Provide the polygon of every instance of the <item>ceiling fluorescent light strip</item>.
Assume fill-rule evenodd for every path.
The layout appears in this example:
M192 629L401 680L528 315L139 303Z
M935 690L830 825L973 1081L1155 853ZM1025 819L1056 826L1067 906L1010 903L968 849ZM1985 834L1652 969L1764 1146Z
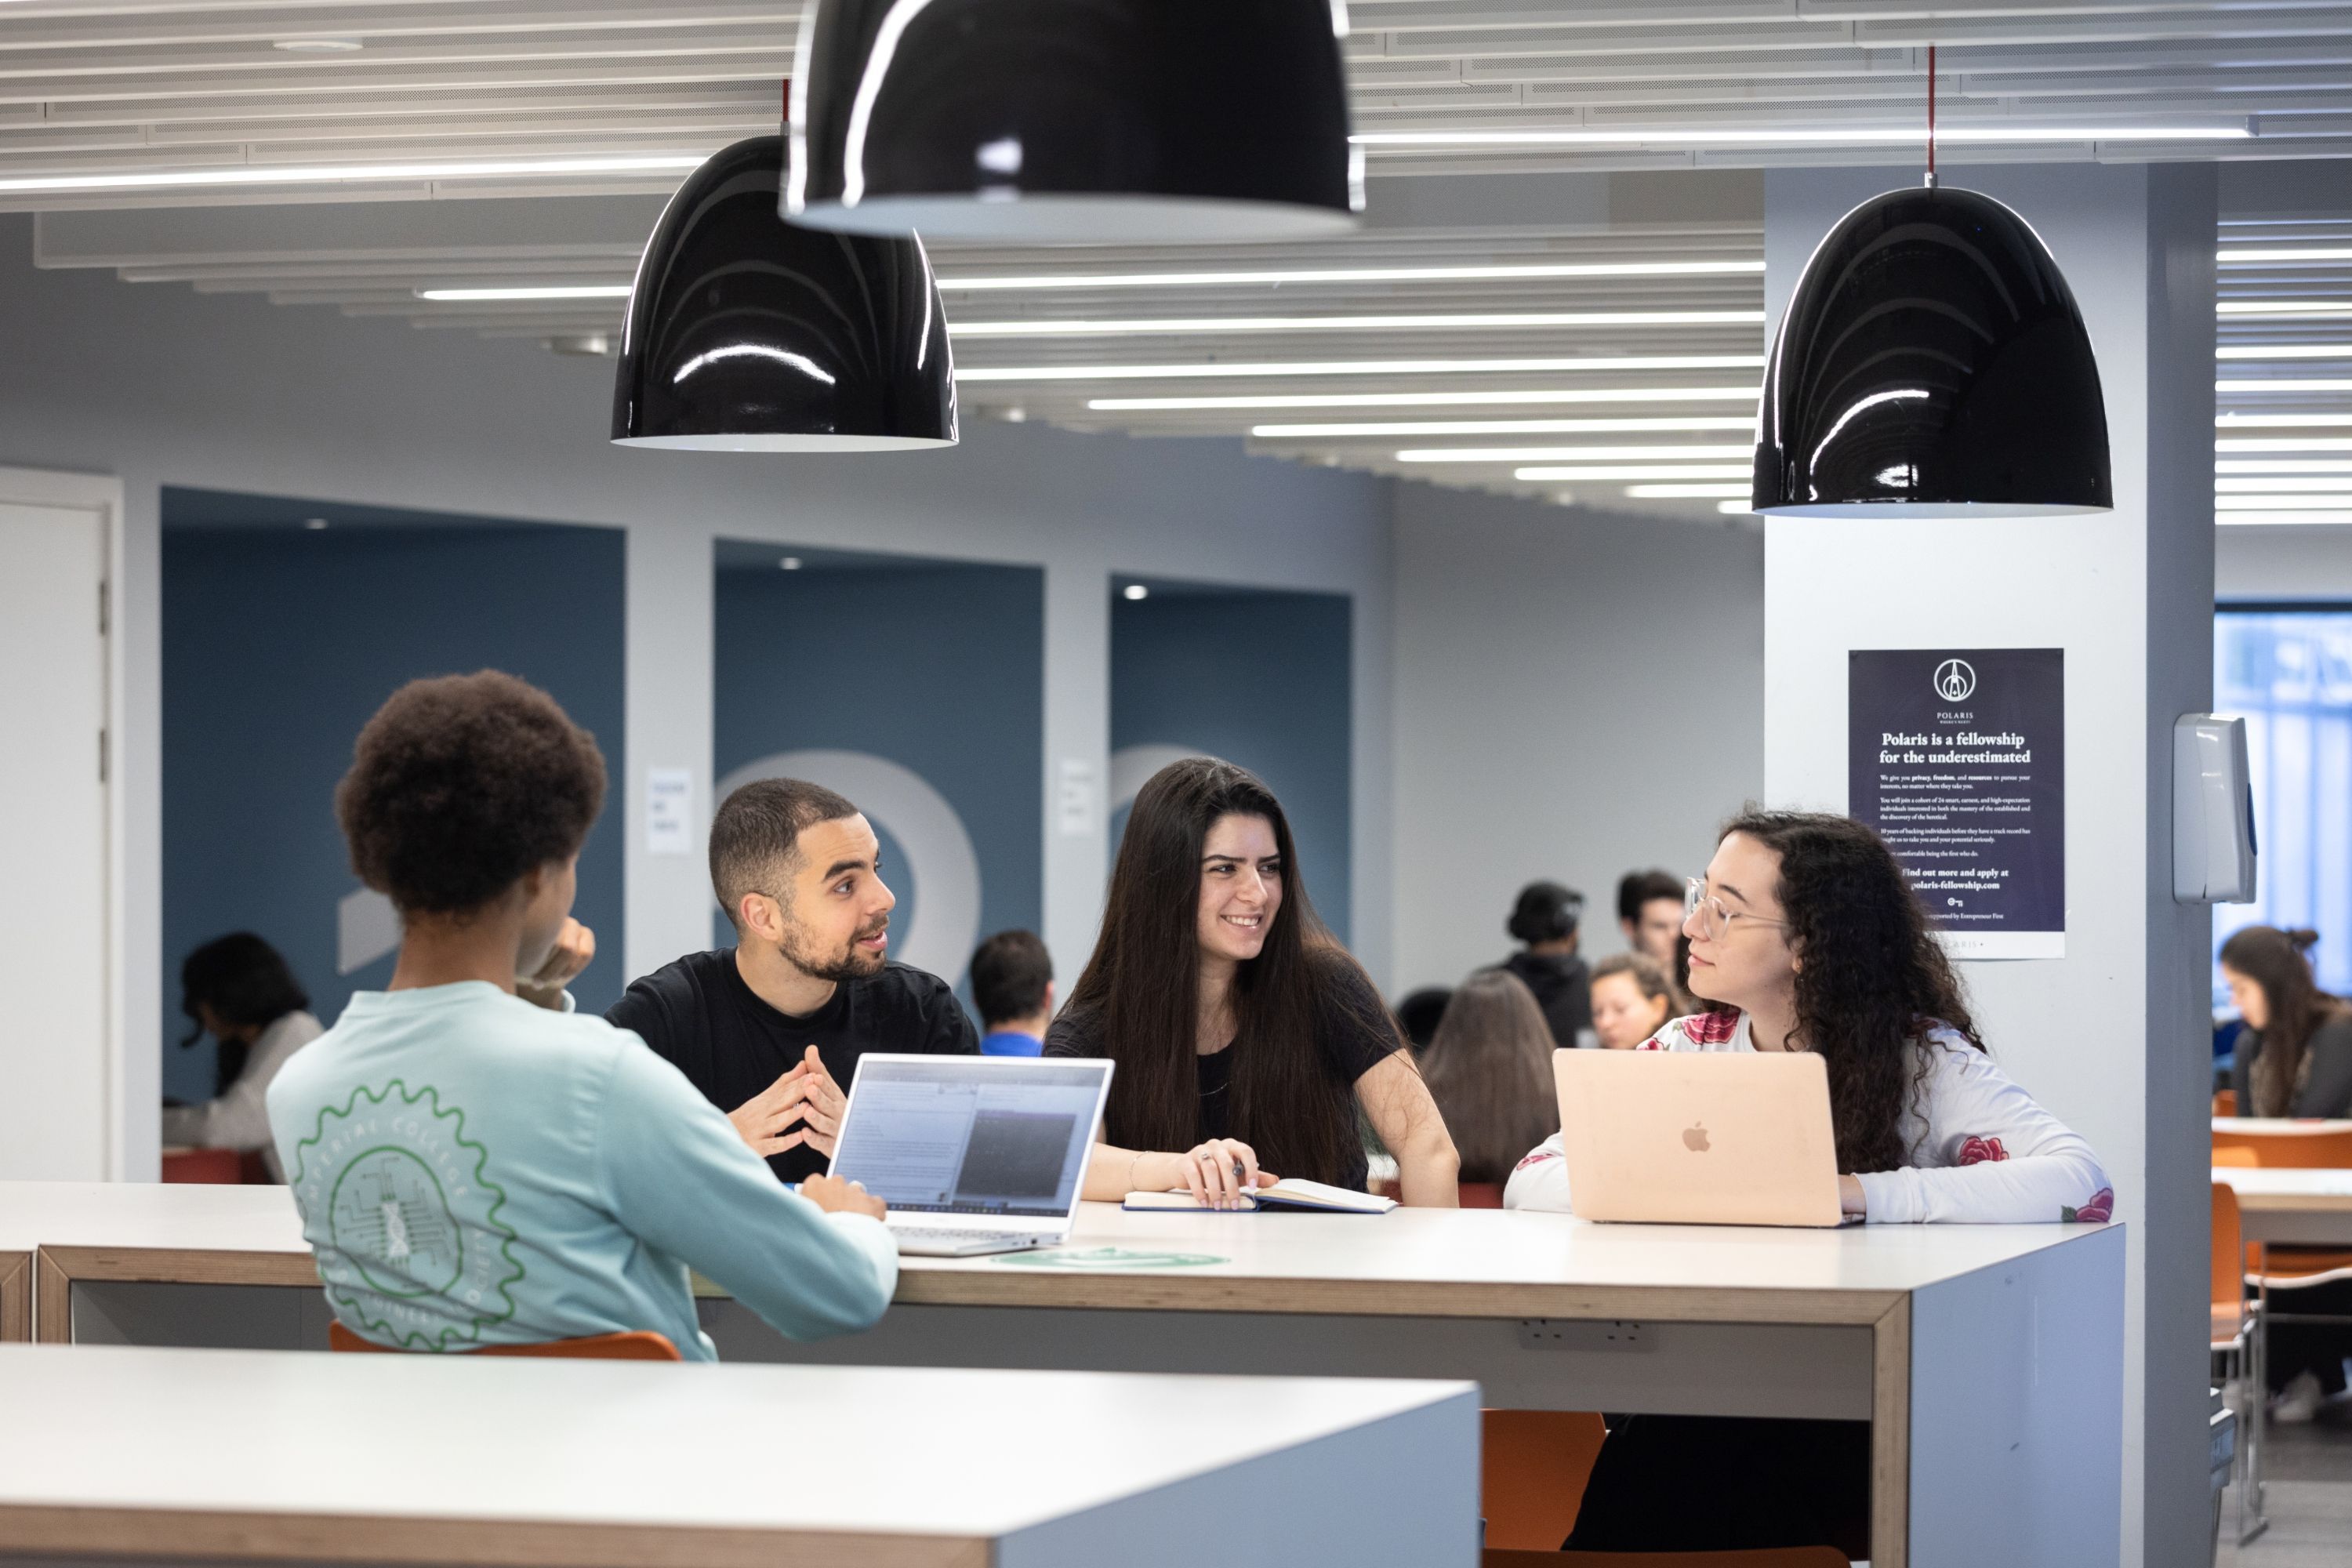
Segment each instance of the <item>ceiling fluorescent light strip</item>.
M417 299L436 302L476 302L604 299L627 299L632 292L632 285L576 285L503 288L498 287L420 289L415 291Z
M2321 489L2273 495L2233 495L2217 498L2217 510L2239 511L2280 510L2299 510L2352 507L2352 491Z
M1645 129L1507 131L1427 131L1358 132L1349 139L1359 145L1393 147L1742 145L1908 145L1920 141L1920 132L1909 127L1699 129L1660 127ZM1937 127L1938 142L1987 143L2199 141L2248 139L2254 134L2246 121L2239 120L2224 124L2201 126L1977 124Z
M1567 462L1621 462L1753 459L1753 444L1742 443L1735 445L1636 446L1617 447L1504 448L1426 448L1398 450L1394 455L1395 462L1411 465L1477 463L1493 465Z
M289 166L232 165L198 170L62 175L0 177L0 194L69 193L364 182L446 180L499 177L543 177L635 174L687 174L702 164L704 154L660 154L593 158L469 161L391 164L351 164Z
M1425 436L1429 437L1468 436L1752 430L1756 421L1748 415L1661 417L1580 418L1517 421L1277 424L1252 426L1251 436L1262 439L1301 439Z
M2217 440L2216 452L2259 453L2325 452L2352 451L2352 438L2307 437L2304 438L2231 438Z
M2311 263L2352 261L2352 247L2284 248L2240 247L2225 244L2217 252L2217 262L2222 266Z
M1761 369L1766 360L1759 354L1519 359L1232 363L1110 365L1066 365L958 368L957 381L974 384L1028 382L1442 374L1488 374Z
M1753 402L1759 395L1755 386L1667 388L1594 388L1465 392L1416 392L1357 394L1238 395L1223 396L1089 399L1086 407L1095 412L1198 412L1318 408L1360 408L1427 406L1488 406L1730 401Z
M960 292L1271 286L1298 283L1352 283L1534 280L1586 278L1762 275L1766 265L1761 259L1730 258L1719 260L1271 269L1249 271L1054 274L940 278L937 284L943 292Z
M2321 510L2290 512L2238 511L2221 510L2216 512L2216 523L2222 525L2282 525L2295 524L2336 525L2352 524L2352 510Z
M2216 381L2216 392L2222 395L2271 393L2305 395L2334 394L2352 392L2352 379L2224 379Z
M1761 310L1621 311L1148 319L1127 320L1017 321L950 323L950 333L956 338L1032 338L1422 330L1520 330L1537 328L1608 328L1635 326L1761 325L1766 319Z
M2237 459L2221 458L2215 464L2218 474L2322 474L2352 473L2352 459Z
M2215 487L2217 494L2282 492L2294 494L2343 491L2352 500L2352 472L2333 478L2325 474L2305 474L2264 477L2218 477Z
M1681 464L1663 463L1561 467L1531 467L1516 469L1513 476L1516 480L1529 482L1566 482L1615 480L1725 480L1750 477L1752 470L1750 464Z
M2270 321L2332 320L2352 314L2352 300L2223 300L2216 306L2220 316Z
M2328 343L2288 343L2222 346L2217 349L2217 358L2221 360L2252 361L2279 361L2298 359L2352 360L2352 342Z

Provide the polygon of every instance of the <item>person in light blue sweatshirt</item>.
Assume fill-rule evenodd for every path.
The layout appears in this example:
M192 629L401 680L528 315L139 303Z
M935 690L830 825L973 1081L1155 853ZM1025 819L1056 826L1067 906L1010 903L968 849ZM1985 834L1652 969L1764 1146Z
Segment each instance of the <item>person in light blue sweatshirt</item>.
M604 802L605 764L593 740L545 693L509 675L488 672L409 683L363 729L335 802L357 875L399 908L404 938L388 990L356 994L335 1026L289 1062L266 1096L271 1131L335 1316L362 1338L407 1350L449 1352L649 1329L667 1336L688 1360L717 1359L698 1324L688 1270L699 1269L785 1335L803 1340L856 1331L878 1321L895 1289L898 1258L877 1198L829 1176L782 1188L720 1111L634 1034L570 1010L561 984L586 961L587 937L571 916L578 853Z

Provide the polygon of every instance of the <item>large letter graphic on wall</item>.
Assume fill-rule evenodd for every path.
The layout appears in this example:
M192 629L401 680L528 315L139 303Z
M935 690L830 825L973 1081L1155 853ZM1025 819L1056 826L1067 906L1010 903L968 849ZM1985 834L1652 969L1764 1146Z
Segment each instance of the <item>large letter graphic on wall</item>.
M982 886L976 853L961 818L945 798L923 778L897 763L866 752L813 749L769 754L732 770L717 783L713 798L719 802L746 784L767 778L797 778L841 793L898 842L919 894L915 914L893 949L898 961L957 984L979 939Z

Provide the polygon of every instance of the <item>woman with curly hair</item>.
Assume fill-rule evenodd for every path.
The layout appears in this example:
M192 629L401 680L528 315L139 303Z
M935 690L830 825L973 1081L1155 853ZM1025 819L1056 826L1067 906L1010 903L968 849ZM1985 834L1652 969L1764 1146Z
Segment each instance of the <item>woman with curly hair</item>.
M1814 1052L1825 1059L1843 1212L1873 1223L2106 1221L2114 1194L2088 1143L2043 1110L1989 1058L1957 976L1894 856L1870 828L1843 816L1749 809L1727 824L1704 879L1692 882L1684 930L1690 942L1690 992L1711 1010L1673 1020L1637 1050ZM1642 1416L1612 1432L1569 1545L1589 1551L1686 1551L1849 1543L1867 1515L1867 1424ZM1524 1159L1506 1192L1507 1207L1564 1210L1573 1207L1557 1137ZM1709 1477L1709 1508L1674 1506L1696 1474Z

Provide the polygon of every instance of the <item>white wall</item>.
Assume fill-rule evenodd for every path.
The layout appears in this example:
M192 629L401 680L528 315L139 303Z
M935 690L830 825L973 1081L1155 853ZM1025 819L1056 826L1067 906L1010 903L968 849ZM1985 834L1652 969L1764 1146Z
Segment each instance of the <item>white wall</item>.
M606 443L612 363L551 356L534 347L156 285L127 285L104 273L36 271L28 218L0 219L0 464L114 474L125 480L128 838L131 1019L153 1020L161 1009L158 506L165 484L629 528L628 786L614 793L629 844L628 952L614 956L637 970L709 940L708 896L697 859L648 860L640 825L646 767L691 765L707 799L710 754L710 540L722 536L1040 564L1047 570L1047 756L1040 759L1040 812L1046 811L1047 758L1079 757L1107 777L1108 576L1120 573L1354 594L1357 604L1354 931L1375 976L1388 974L1389 495L1385 481L1246 457L1231 442L1144 442L1024 426L971 425L957 451L887 457L778 457L624 451ZM1060 837L1046 819L1046 935L1067 974L1089 950L1107 858L1105 836ZM147 1026L133 1031L125 1091L127 1169L134 1178L154 1173L160 1041ZM855 649L815 650L850 662Z
M1586 893L1585 948L1604 952L1622 948L1613 914L1614 885L1624 871L1656 865L1686 875L1705 866L1719 822L1762 788L1763 543L1753 527L1622 516L1405 482L1397 488L1394 752L1395 985L1448 984L1511 951L1503 926L1517 888L1538 877L1562 880Z
M2210 166L1969 169L1965 183L2015 205L2050 244L2082 305L2100 365L2110 428L2116 508L2106 515L2021 521L1879 521L1775 519L1767 529L1766 784L1776 803L1846 809L1847 651L1863 647L2059 647L2065 648L2067 946L2063 961L1969 963L1966 975L1995 1058L2093 1144L2114 1182L2128 1242L2123 1490L2124 1562L2178 1564L2204 1560L2203 1427L2209 1060L2203 986L2207 911L2170 903L2168 734L2174 716L2210 704L2213 175ZM1768 320L1776 322L1803 262L1835 219L1889 184L1883 173L1777 170L1767 176Z

